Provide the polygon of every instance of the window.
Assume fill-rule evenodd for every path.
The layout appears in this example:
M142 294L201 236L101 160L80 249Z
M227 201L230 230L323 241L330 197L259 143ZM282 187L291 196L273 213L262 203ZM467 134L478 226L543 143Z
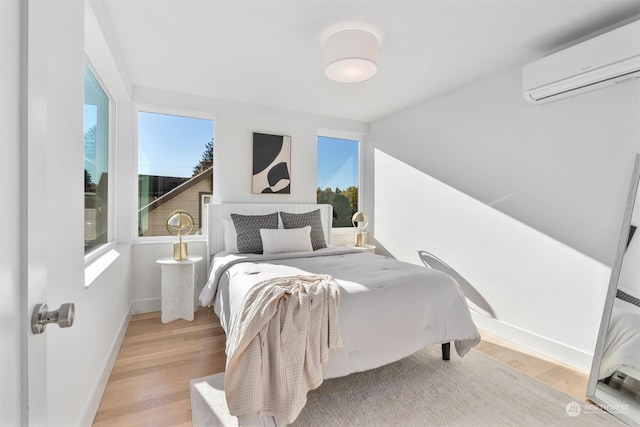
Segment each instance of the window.
M109 241L109 213L108 209L109 197L108 181L109 163L109 98L88 66L85 63L84 70L84 176L84 231L85 253Z
M138 235L142 237L153 236L169 236L165 223L170 213L178 209L186 210L194 219L194 231L190 234L202 234L204 206L211 201L213 181L213 148L214 120L140 111L138 117Z
M330 203L333 207L333 227L352 227L351 219L353 214L358 210L359 171L359 140L340 139L318 135L317 144L317 203Z

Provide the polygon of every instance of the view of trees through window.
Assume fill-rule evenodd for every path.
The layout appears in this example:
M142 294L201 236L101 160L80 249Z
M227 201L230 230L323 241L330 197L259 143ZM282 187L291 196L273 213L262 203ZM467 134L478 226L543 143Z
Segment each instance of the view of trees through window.
M86 253L108 242L108 189L109 155L109 98L88 66L84 65L84 97L83 120L84 143L84 244Z
M359 141L319 136L317 140L317 203L329 204L333 205L333 227L352 227L351 218L358 209L359 167Z
M211 202L213 184L214 146L214 124L213 120L140 111L138 118L138 236L164 236L169 235L165 225L167 217L175 210L180 209L187 211L194 219L195 225L193 234L202 234L204 205Z

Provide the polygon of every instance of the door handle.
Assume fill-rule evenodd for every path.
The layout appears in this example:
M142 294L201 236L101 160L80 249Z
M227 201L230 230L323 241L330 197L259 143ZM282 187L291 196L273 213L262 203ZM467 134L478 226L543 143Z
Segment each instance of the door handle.
M44 332L47 324L52 323L58 324L59 328L65 328L73 325L75 316L75 307L73 303L66 303L61 305L58 310L50 311L49 312L47 304L37 304L34 309L31 321L31 329L34 334L40 334Z

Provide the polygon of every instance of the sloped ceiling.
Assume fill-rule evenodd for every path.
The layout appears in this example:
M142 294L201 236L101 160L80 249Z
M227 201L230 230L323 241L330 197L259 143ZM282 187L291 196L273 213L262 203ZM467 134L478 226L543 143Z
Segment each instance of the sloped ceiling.
M110 28L112 46L120 51L121 68L134 86L143 86L310 113L369 122L476 80L509 66L528 62L599 29L640 14L640 0L555 0L394 1L228 0L96 0ZM378 74L371 80L354 85L328 81L323 75L323 41L332 32L349 28L368 29L380 39Z

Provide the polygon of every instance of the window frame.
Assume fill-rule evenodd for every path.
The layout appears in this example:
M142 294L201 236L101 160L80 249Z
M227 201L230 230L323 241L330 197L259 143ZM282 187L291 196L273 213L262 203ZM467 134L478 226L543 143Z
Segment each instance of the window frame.
M84 258L85 268L94 262L116 246L115 240L117 223L116 218L116 199L115 182L116 158L117 106L115 100L104 80L86 52L85 51L83 66L86 65L107 97L108 101L108 127L107 147L108 153L107 157L108 161L107 198L107 242L93 248L84 254ZM84 161L84 138L83 140L83 163ZM84 80L83 82L83 94L84 92Z
M358 205L357 209L358 211L362 210L363 190L363 152L364 134L356 132L323 128L318 128L316 136L316 155L317 157L318 141L318 137L324 137L354 141L358 142ZM351 226L331 228L332 234L338 235L343 234L352 234L357 227ZM316 157L316 189L318 188L317 177L318 176L317 169L318 162Z
M138 205L139 185L139 114L142 112L169 115L208 120L213 121L213 133L212 138L214 138L217 121L217 115L210 112L190 110L142 103L136 103L134 106L135 120L134 128L135 134L135 161L136 169L133 178L133 186L136 190L132 195L132 205L134 208L132 214L132 222L133 244L144 244L174 242L177 236L138 236L138 211L140 207ZM203 226L203 234L182 236L182 241L187 242L202 242L207 240L207 233ZM215 142L214 144L214 154L215 152Z

